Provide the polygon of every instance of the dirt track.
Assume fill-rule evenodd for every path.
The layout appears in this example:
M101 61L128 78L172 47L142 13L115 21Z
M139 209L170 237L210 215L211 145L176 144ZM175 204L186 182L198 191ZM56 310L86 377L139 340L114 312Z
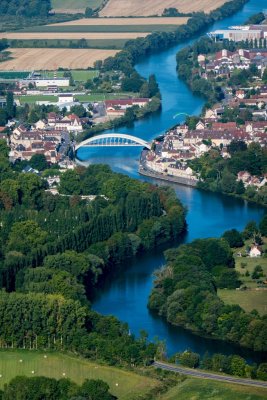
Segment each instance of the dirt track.
M163 10L166 8L175 7L181 12L203 11L208 12L220 6L226 2L226 0L158 0L110 0L100 13L100 16L109 16L113 17L118 16L141 16L162 15Z
M73 69L85 69L88 67L93 67L95 61L99 60L103 60L110 56L114 56L118 51L112 50L86 49L39 49L41 48L29 49L13 48L8 50L12 53L13 59L0 63L0 70L24 70L28 71L37 70L57 70L59 67Z
M119 26L124 25L122 26L135 25L170 25L168 24L177 25L186 24L189 18L185 17L162 17L164 18L157 17L151 18L90 18L92 19L87 18L76 20L61 23L53 24L48 25L51 26L75 26L80 25L85 26L83 25L96 26Z
M82 38L89 39L133 39L139 37L144 37L150 34L149 32L145 33L141 32L142 33L136 32L114 33L108 32L110 33L89 33L85 32L79 33L66 33L44 32L40 33L40 32L33 33L29 32L30 33L14 32L6 32L0 34L0 39L3 38L11 39L26 40L43 39L41 40L50 39L56 39L54 40L61 39L78 40Z

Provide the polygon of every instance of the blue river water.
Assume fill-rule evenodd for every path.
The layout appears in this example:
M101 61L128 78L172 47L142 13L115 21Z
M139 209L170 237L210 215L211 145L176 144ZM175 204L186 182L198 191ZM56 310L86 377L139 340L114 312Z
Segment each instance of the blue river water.
M105 283L97 293L93 301L93 308L100 313L107 315L114 315L122 321L127 322L132 333L138 335L141 329L147 330L150 340L157 338L166 342L167 350L169 354L189 348L201 354L208 352L239 353L255 360L255 356L249 354L234 346L208 339L200 338L181 328L172 326L161 318L150 313L147 307L148 297L153 285L153 272L164 264L163 249L158 249L150 253L135 259L131 262L121 266L121 270ZM184 120L183 114L174 119L175 114L182 113L198 115L201 111L204 103L203 99L193 95L186 85L176 77L176 52L196 39L192 39L181 44L151 56L139 63L136 68L142 76L147 77L151 74L155 74L162 94L162 111L137 122L129 127L124 127L116 131L138 136L146 140L150 140L164 132L176 123ZM264 214L263 208L243 201L175 184L171 184L187 210L188 233L180 242L189 242L195 238L214 237L220 236L225 230L233 228L242 230L248 221L254 220L258 222ZM80 148L78 154L80 159L89 163L108 163L115 171L122 172L134 178L150 181L154 180L138 176L138 162L141 150L137 148L114 148L96 149ZM213 30L241 24L250 16L267 8L267 0L250 0L243 9L231 17L218 22L207 29ZM160 184L159 180L153 183Z

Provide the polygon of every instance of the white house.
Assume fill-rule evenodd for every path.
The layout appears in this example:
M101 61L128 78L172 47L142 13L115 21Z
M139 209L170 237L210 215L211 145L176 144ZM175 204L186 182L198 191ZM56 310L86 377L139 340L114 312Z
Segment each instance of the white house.
M38 130L42 130L46 128L47 124L46 121L42 120L39 120L34 124L36 129Z
M260 257L262 253L259 247L254 245L254 246L251 247L249 254L250 257Z
M200 120L196 125L196 130L201 130L205 129L205 124Z
M73 94L59 94L58 97L58 103L62 103L60 104L67 103L72 103L74 102L74 98Z

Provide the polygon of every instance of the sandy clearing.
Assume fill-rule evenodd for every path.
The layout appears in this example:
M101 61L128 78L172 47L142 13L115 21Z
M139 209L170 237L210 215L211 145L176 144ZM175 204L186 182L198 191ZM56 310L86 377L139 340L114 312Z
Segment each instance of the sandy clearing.
M189 18L185 17L157 17L151 18L85 18L77 20L60 23L51 24L47 26L74 26L79 25L86 26L84 25L93 26L114 26L143 25L177 25L186 24Z
M114 56L118 51L114 50L86 49L51 49L37 48L33 49L15 48L9 49L14 59L0 63L0 70L24 70L28 71L37 70L57 70L59 67L73 69L85 69L89 67L93 67L95 61L99 60L103 60L110 56Z
M139 37L144 37L150 34L149 32L145 33L134 32L112 33L113 32L103 33L92 33L88 32L76 33L75 32L71 33L59 32L61 33L49 32L23 33L21 32L11 32L6 33L0 33L0 38L24 40L53 39L70 39L74 39L78 40L82 38L87 39L133 39Z
M125 16L138 16L161 15L165 8L175 7L181 12L203 11L208 12L224 4L228 0L192 0L194 1L186 0L118 0L109 0L107 4L100 13L100 17L107 16L116 17Z

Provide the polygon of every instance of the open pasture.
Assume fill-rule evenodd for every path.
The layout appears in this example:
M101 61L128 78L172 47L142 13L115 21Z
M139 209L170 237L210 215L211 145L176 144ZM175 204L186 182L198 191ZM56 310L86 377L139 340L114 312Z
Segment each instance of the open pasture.
M261 400L266 399L267 391L266 389L256 388L246 386L222 383L204 379L202 380L189 378L191 379L187 379L182 383L169 390L167 393L159 397L159 399L164 400Z
M99 60L103 60L110 56L114 56L118 51L114 50L86 49L55 49L31 48L27 49L21 48L13 48L9 50L13 59L1 63L1 70L10 71L18 71L25 70L29 71L38 70L57 70L58 68L75 69L85 69L89 67L93 67L95 61Z
M267 314L267 285L259 282L266 281L267 277L267 258L263 256L259 257L240 257L239 254L246 255L246 248L252 246L252 240L247 240L242 248L235 249L234 255L235 261L235 269L240 275L239 279L242 281L242 286L246 286L248 290L223 289L219 289L218 292L219 297L227 304L239 304L245 311L249 312L255 309L262 315ZM264 275L258 279L254 279L251 277L256 266L261 266ZM267 249L267 239L263 237L263 249Z
M101 10L100 15L102 17L119 17L126 16L148 16L161 15L165 8L169 8L173 7L178 9L180 12L187 13L191 12L204 11L207 13L214 9L219 7L227 1L225 0L199 0L195 1L183 0L146 0L148 1L140 0L109 0L105 7Z
M219 297L227 304L234 305L232 304L237 304L247 312L251 312L254 308L258 311L260 315L267 315L267 290L255 290L255 289L243 291L239 290L223 289L219 289L218 292Z
M9 382L13 378L18 375L31 376L44 376L59 379L64 377L72 380L80 385L86 379L101 379L105 381L109 384L111 393L121 399L128 399L135 395L136 397L144 395L152 388L157 386L158 382L152 379L118 369L114 367L103 366L88 361L84 359L76 358L58 353L50 353L23 350L19 351L0 351L0 388L3 388L4 384Z

